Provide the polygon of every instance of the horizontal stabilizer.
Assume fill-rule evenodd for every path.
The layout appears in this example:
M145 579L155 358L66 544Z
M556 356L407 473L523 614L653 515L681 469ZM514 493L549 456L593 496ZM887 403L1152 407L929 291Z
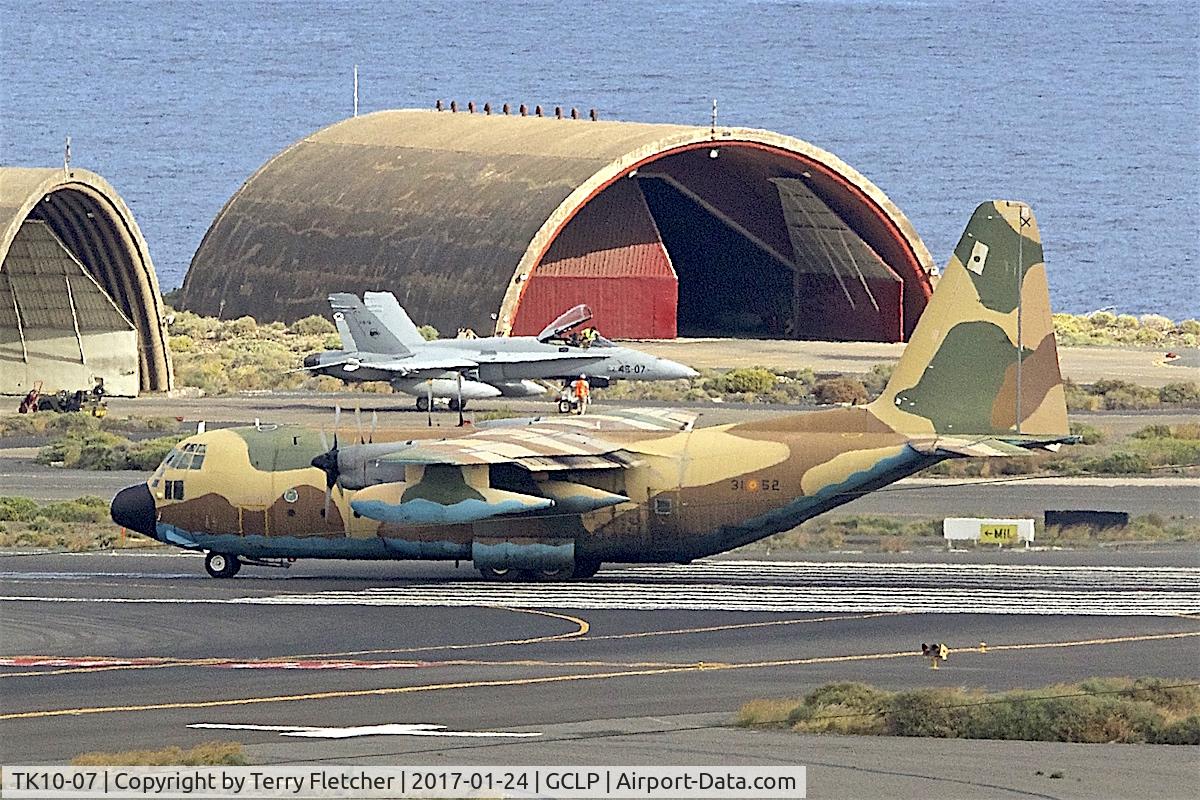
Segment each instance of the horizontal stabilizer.
M991 437L982 438L942 437L910 441L910 445L916 450L924 454L953 458L958 457L974 458L1028 456L1032 448L1051 449L1058 445L1066 443L1073 443L1079 438L1072 436L1063 437L1035 437L1007 440Z
M406 491L414 487L400 482L375 485L357 492L350 503L352 509L360 515L380 522L410 526L467 524L497 516L541 510L553 506L554 500L493 488L471 488L467 497L451 502L418 497L405 498Z

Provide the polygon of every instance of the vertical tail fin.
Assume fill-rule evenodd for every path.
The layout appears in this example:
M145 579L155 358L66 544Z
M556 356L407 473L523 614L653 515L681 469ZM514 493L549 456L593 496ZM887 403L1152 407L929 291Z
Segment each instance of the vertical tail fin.
M402 343L412 349L425 343L425 339L391 292L365 292L364 297L364 304L389 331Z
M354 344L354 349L360 352L378 353L392 355L411 355L411 350L407 347L352 293L336 293L330 295L328 299L334 314L335 324L341 332L344 326L347 333L343 335L343 340L348 336Z
M991 201L977 207L883 394L872 405L873 412L896 429L904 433L1066 435L1068 431L1065 399L1055 343L1041 241L1036 220L1027 204L1009 201Z

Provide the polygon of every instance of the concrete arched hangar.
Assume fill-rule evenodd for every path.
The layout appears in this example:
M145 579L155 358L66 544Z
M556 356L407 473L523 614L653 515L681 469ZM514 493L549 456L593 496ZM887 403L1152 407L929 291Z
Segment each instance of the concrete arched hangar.
M146 243L126 203L101 176L83 169L0 167L0 394L25 394L39 380L47 391L91 388L95 378L102 378L109 394L133 396L140 390L165 391L173 388L171 364L164 333L162 300Z
M907 219L879 188L837 157L803 141L767 131L442 111L392 110L348 119L315 133L276 155L244 184L214 220L192 262L181 293L183 307L203 314L289 320L328 312L324 297L332 291L391 290L417 321L451 333L460 326L503 334L534 334L563 310L582 301L595 310L597 326L609 336L631 339L730 334L779 338L897 341L906 339L931 294L932 258Z

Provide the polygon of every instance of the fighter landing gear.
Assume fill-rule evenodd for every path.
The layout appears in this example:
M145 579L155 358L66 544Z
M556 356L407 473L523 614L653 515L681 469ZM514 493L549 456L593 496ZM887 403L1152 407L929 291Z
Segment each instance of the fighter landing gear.
M428 412L430 408L430 399L426 396L418 396L416 399L416 407L419 412ZM448 406L451 411L456 411L460 410L460 404L457 398L455 397L448 400ZM461 409L465 410L468 404L468 400L464 399L461 403Z
M205 558L205 569L212 578L231 578L237 574L241 567L241 562L236 556L210 551Z

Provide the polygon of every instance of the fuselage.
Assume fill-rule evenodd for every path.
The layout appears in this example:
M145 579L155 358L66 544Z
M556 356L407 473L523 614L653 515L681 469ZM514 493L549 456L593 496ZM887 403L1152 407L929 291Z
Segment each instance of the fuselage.
M490 547L539 562L532 551L549 552L547 566L554 563L553 547L575 559L629 562L682 562L732 548L793 527L816 515L940 460L914 451L904 436L889 429L864 409L833 409L769 421L672 432L617 432L604 435L631 459L625 469L577 470L554 478L624 497L629 501L585 513L567 513L556 507L465 524L403 526L358 516L349 508L356 490L333 488L326 517L325 474L310 463L325 450L318 432L293 426L216 430L182 441L146 483L123 491L113 502L116 522L177 546L256 558L478 559ZM532 494L552 495L546 477L507 465L494 465L489 473L492 487ZM430 428L396 434L402 438L429 437Z
M613 343L600 337L588 346L556 340L544 342L534 337L484 337L484 338L434 340L422 346L410 357L368 352L328 351L307 357L304 365L318 372L350 381L393 381L399 376L416 380L426 377L452 375L450 366L440 369L423 365L440 361L448 365L467 363L477 365L464 371L470 381L495 386L506 396L526 396L531 393L519 383L526 380L569 380L582 375L605 382L620 380L670 380L693 377L698 373L685 365Z

